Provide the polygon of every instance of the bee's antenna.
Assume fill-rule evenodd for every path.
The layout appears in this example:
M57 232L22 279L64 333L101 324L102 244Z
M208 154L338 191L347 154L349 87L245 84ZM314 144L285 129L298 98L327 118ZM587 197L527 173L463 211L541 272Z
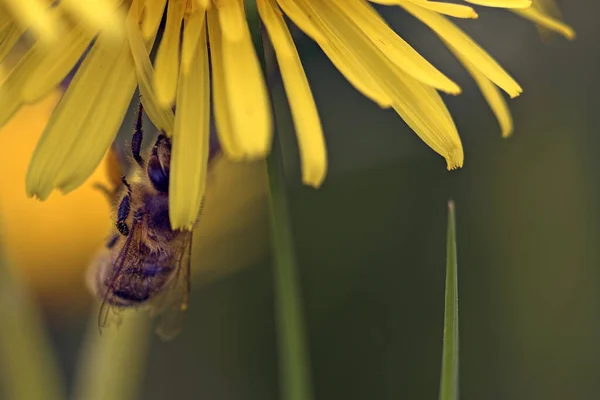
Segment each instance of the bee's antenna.
M138 108L138 112L136 121L134 129L134 133L132 139L131 148L133 157L140 167L144 168L144 161L140 154L141 150L142 143L143 137L143 105L140 97L140 102Z

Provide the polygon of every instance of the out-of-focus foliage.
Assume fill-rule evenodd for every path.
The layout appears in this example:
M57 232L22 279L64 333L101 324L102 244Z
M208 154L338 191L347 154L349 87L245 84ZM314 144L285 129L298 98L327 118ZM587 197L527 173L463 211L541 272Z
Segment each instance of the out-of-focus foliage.
M27 287L23 283L19 276L15 276L9 268L9 263L6 258L3 243L4 236L0 233L0 385L0 398L10 400L30 399L43 400L61 400L65 398L62 376L56 357L56 353L49 339L38 308ZM0 217L0 227L2 221Z

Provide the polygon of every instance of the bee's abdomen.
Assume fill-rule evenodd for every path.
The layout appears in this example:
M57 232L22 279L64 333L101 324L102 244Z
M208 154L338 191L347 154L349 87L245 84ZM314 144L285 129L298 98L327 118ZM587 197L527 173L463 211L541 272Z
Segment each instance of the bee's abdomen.
M140 303L144 302L149 299L150 295L150 291L141 292L130 290L114 290L113 293L120 300L119 304L122 304L123 302L128 303Z
M152 264L147 264L140 268L134 271L124 271L122 278L117 282L115 282L115 286L112 291L111 304L122 307L139 305L151 299L154 295L162 290L170 275L173 271L172 267L168 267Z
M168 277L173 270L173 268L171 267L167 267L156 265L146 265L142 270L142 274L145 278L162 277Z

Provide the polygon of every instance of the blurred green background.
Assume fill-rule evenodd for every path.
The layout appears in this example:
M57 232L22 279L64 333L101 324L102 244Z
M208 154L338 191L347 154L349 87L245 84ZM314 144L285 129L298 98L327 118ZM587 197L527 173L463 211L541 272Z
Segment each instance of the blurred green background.
M599 199L600 195L598 98L600 57L597 3L573 0L561 3L566 21L574 27L579 37L571 43L559 38L544 45L533 25L510 13L480 9L480 20L460 24L519 80L525 91L521 97L509 102L515 121L515 133L511 139L501 139L496 120L467 75L428 30L396 8L382 8L384 15L404 38L465 89L461 97L445 97L459 129L466 153L464 169L447 173L444 161L418 139L392 111L383 111L353 90L312 42L300 36L298 45L318 106L326 134L331 172L319 191L301 186L296 152L289 128L280 132L285 149L285 167L297 253L315 399L435 399L438 395L442 345L447 199L455 199L457 212L461 346L461 399L597 399L600 395L600 312ZM194 290L185 329L175 341L165 344L152 336L143 371L139 399L162 399L263 400L279 398L272 270L266 259ZM56 309L45 312L45 323L67 387L73 386L80 349L90 315L84 310L62 317ZM275 76L272 89L275 102L283 102L284 96ZM280 126L292 127L284 112L278 115ZM130 370L118 371L126 377Z

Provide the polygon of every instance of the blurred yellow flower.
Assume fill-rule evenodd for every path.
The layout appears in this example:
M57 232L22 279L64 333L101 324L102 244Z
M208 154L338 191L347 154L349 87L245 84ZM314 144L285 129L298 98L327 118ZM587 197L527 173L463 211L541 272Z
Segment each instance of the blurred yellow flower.
M18 26L30 26L43 38L45 29L51 31L44 46L34 45L11 73L0 91L0 126L23 104L35 101L57 85L83 56L84 60L48 125L34 153L27 176L27 193L45 200L54 188L68 193L86 180L101 160L115 137L136 87L140 89L146 110L156 126L174 138L170 186L170 215L173 228L190 228L197 217L205 187L211 90L215 121L223 151L231 160L253 160L265 157L271 147L272 123L268 94L258 57L253 47L244 0L111 0L61 1L52 10L61 27L46 26L40 21L38 1L0 0L0 5L12 12L10 21L19 21ZM477 18L477 13L468 5L422 0L282 0L245 1L256 6L273 46L286 90L298 138L304 183L317 187L324 181L327 168L326 150L319 116L295 45L284 18L284 14L319 45L332 62L356 89L384 108L393 108L426 144L446 159L448 170L463 166L463 150L456 127L438 91L453 94L460 93L460 87L431 64L390 28L370 3L399 6L428 26L443 40L474 78L498 119L505 137L512 132L512 121L501 90L513 98L521 93L521 87L499 64L448 18ZM570 28L545 13L549 0L517 0L469 0L472 4L509 9L567 37L574 36ZM166 22L153 67L147 54L153 46L164 12ZM92 17L96 10L107 20ZM7 34L0 28L0 44Z
M0 129L0 138L3 144L0 160L0 170L4 171L2 189L0 193L0 225L2 244L10 263L43 301L44 306L64 315L85 309L88 294L83 284L83 272L89 261L91 255L104 240L110 226L110 221L107 217L109 206L105 199L87 183L68 196L53 195L45 203L26 198L23 177L33 150L51 113L59 98L59 93L53 92L46 99L35 105L23 107L7 125ZM104 163L92 174L91 181L105 182Z

